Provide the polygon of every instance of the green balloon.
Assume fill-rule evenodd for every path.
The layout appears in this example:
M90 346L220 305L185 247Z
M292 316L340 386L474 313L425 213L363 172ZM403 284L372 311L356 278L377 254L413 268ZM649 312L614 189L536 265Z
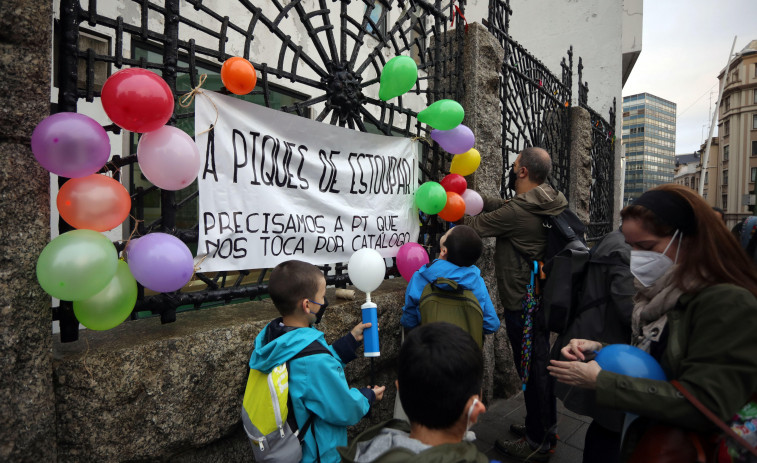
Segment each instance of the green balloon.
M463 107L456 101L448 99L442 99L432 104L418 114L417 117L418 121L425 123L438 130L450 130L455 128L463 121L465 113Z
M404 94L415 86L417 79L417 66L414 60L407 56L396 56L387 62L382 71L380 77L379 99L386 101L397 96Z
M73 310L80 323L92 330L107 330L117 326L128 318L134 308L137 298L137 283L130 271L126 261L118 260L116 272L109 284L95 295L87 299L73 302Z
M116 249L110 240L100 233L92 230L84 229L78 229L61 234L50 242L42 251L37 262L36 271L38 280L42 288L50 295L62 300L72 301L86 299L93 296L103 289L111 280L115 274L118 260Z
M415 202L418 208L423 212L427 214L436 214L442 210L445 206L447 201L447 194L441 184L431 181L429 181L422 184L417 190L415 194Z

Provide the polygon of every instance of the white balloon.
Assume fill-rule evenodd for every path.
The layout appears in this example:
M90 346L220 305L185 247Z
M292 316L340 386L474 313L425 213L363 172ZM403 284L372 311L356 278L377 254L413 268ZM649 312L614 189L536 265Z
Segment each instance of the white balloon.
M348 274L354 286L366 293L369 293L376 289L383 282L386 271L385 261L376 249L364 248L355 252L350 258L348 264Z

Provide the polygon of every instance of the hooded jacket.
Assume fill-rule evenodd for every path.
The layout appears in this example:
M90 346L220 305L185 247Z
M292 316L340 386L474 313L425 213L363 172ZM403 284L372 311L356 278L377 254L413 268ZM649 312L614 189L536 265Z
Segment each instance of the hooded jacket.
M405 300L401 321L402 327L411 328L420 325L421 317L419 309L419 302L424 289L428 283L435 281L439 277L449 278L465 288L473 292L478 301L483 313L483 329L485 334L495 333L501 325L479 269L475 265L461 267L442 259L436 259L432 263L424 265L414 273L406 289Z
M314 414L314 420L304 439L302 462L308 463L316 461L316 440L322 463L335 463L341 461L335 447L348 444L346 426L355 424L369 411L369 400L357 389L349 387L343 370L344 364L334 348L326 343L323 333L316 329L307 327L292 329L282 326L280 317L268 324L255 339L255 346L249 363L250 369L256 369L267 374L275 367L285 362L313 342L317 341L326 346L333 355L322 353L291 360L289 366L289 393L296 420L299 425L304 424L310 414Z
M349 447L342 447L338 449L345 463L397 463L404 462L421 463L425 462L442 463L489 463L488 457L479 451L475 444L468 442L461 442L453 444L444 444L432 447L417 440L409 437L410 425L406 421L394 419L372 427L363 432L355 438Z
M566 197L545 182L525 193L519 194L507 201L497 197L484 197L484 212L476 216L467 216L463 222L477 231L481 237L496 237L495 257L495 265L498 293L505 310L518 311L522 310L521 301L526 292L526 287L530 280L530 262L534 260L542 260L546 245L546 230L543 226L544 217L559 215L568 205Z

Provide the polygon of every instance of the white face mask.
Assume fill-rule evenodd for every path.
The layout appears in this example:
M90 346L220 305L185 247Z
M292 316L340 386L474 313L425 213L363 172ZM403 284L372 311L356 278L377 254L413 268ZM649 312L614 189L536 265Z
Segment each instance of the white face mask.
M630 272L646 287L653 285L661 276L665 274L674 263L666 254L679 232L677 229L668 245L662 254L654 251L638 250L631 250L630 263ZM676 263L678 256L682 237L681 233L678 244L678 248L676 252Z

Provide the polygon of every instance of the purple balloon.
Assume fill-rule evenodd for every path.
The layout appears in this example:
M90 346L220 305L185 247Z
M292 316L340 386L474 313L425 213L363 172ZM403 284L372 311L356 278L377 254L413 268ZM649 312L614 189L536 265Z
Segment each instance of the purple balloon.
M182 288L192 277L194 270L193 257L187 246L175 236L163 233L151 233L135 240L131 240L126 249L127 262L130 270L135 279L145 287L157 292L171 292Z
M461 195L465 203L465 214L472 216L479 214L483 209L483 200L481 196L475 191L470 189L466 189L464 193Z
M441 130L433 129L431 132L431 138L435 141L446 151L452 154L461 154L466 152L474 146L475 141L475 137L472 131L466 125L461 124L450 130Z
M34 156L43 167L49 171L60 176L71 178L85 177L99 171L109 159L110 153L110 143L107 133L99 123L86 115L69 112L63 112L54 114L44 119L36 126L31 138L31 146Z
M409 282L415 272L429 262L429 257L423 246L415 242L409 242L401 246L396 257L397 267L400 274L405 280Z

